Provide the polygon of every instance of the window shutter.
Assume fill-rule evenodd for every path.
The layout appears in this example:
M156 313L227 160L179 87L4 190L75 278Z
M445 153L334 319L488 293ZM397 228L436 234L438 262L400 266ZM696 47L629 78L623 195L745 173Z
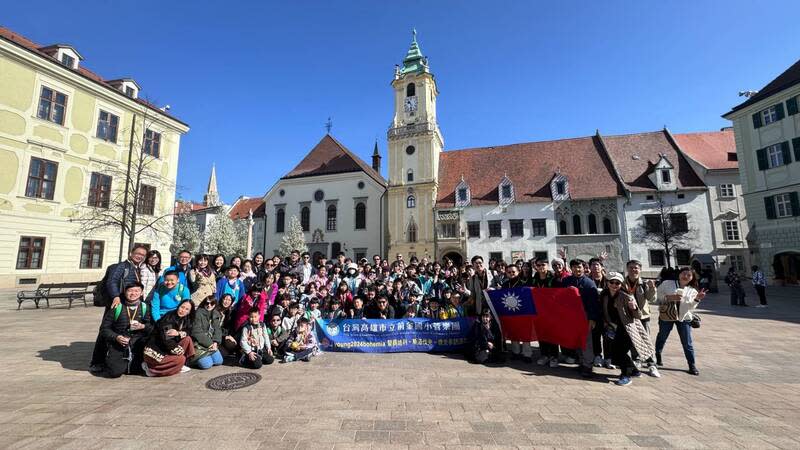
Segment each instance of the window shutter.
M766 215L767 219L775 219L777 218L774 201L772 196L768 197L765 197L764 199Z
M792 161L791 156L791 152L790 148L789 141L785 141L781 143L781 148L783 156L783 159L784 165L789 165Z
M800 200L798 197L798 192L792 192L790 193L789 194L790 198L790 202L792 210L792 215L795 216L800 216Z
M794 160L796 161L800 161L800 137L792 139L792 144L794 148Z
M753 123L754 128L757 129L761 127L762 125L762 120L760 112L759 112L752 115Z
M758 166L759 170L763 171L768 169L768 165L766 151L765 149L759 149L757 150L756 150Z
M785 117L783 103L780 103L775 105L776 113L776 118L779 122L781 120Z
M788 115L791 116L797 114L798 112L797 97L793 97L786 101L787 111Z

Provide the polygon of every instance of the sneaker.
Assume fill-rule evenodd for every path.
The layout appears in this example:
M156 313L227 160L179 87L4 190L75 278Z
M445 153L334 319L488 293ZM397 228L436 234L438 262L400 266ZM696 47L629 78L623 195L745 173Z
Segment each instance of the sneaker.
M310 362L310 356L306 356L306 357L300 359L301 361L306 362Z
M145 375L145 376L150 377L154 376L145 362L142 362L141 366Z
M756 308L765 308L768 306L766 305L758 304L760 305L755 305Z
M603 365L603 360L602 356L599 356L599 355L594 358L593 365L595 367L602 367Z
M688 373L692 375L698 376L699 374L699 370L693 365L689 367Z
M630 377L632 377L639 378L643 376L642 372L639 370L635 370L631 373Z
M590 379L594 377L594 373L592 369L592 367L589 367L581 366L579 370L580 376L587 379Z
M284 362L286 362L286 363L295 361L295 359L294 355L288 354L284 357Z
M180 373L185 373L191 371L191 368L185 365L181 368Z
M617 367L612 363L611 359L604 359L603 362L603 367L607 369L614 370L616 370Z
M656 353L656 365L659 367L663 367L663 365L662 358L660 353Z
M626 386L631 384L632 382L631 378L626 376L621 376L615 383L616 385L621 386Z
M564 362L567 364L574 364L578 361L574 358L569 356L565 358Z
M537 365L542 366L543 366L549 363L550 358L546 356L541 356L537 361Z
M556 368L559 366L559 362L557 357L551 357L549 360L549 366L552 368Z
M660 378L661 376L656 366L650 366L649 368L648 375L655 378Z

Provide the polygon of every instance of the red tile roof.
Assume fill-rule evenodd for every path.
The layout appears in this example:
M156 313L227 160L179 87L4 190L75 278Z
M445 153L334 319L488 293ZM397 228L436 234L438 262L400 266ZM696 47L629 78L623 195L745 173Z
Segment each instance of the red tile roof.
M191 201L180 200L176 200L174 208L174 214L180 214L184 213L198 211L207 207L202 203L198 203Z
M660 158L660 154L664 154L668 160L675 168L678 188L696 188L705 187L705 185L692 168L684 156L679 153L668 137L667 132L662 131L613 136L603 136L602 138L615 169L629 190L634 191L649 191L657 189L649 177Z
M386 185L385 179L369 165L350 151L334 138L326 134L321 140L292 171L286 174L282 179L298 178L332 174L363 171L382 185Z
M5 27L0 27L0 38L1 38L16 44L58 65L65 70L70 70L79 74L113 91L117 94L122 95L129 99L125 94L109 84L107 80L104 80L102 77L81 65L75 70L62 65L54 58L41 50L51 46L42 46L19 34ZM181 121L173 115L165 112L153 104L141 98L131 99L142 105L165 116L177 121L184 125L189 126Z
M733 130L722 130L724 131L674 134L674 137L678 145L683 152L692 159L708 169L738 169L738 161L735 160L731 161L730 154L736 155L735 139Z
M732 110L722 116L724 117L734 112L747 107L762 100L800 83L800 59L761 89L759 90L757 94L751 97L744 102L732 108Z
M441 153L439 164L439 183L437 207L453 207L455 203L455 189L463 177L470 189L471 205L499 204L498 186L505 175L512 181L516 203L525 203L547 201L551 200L550 182L558 171L568 179L570 197L577 200L584 199L615 197L622 194L621 187L614 176L608 159L602 155L597 137L583 137L551 141L523 143L491 147L447 151Z
M265 210L265 203L262 198L258 197L259 198L241 198L236 201L229 211L230 218L234 220L241 219L246 219L249 215L249 211L253 210L253 217L263 217Z

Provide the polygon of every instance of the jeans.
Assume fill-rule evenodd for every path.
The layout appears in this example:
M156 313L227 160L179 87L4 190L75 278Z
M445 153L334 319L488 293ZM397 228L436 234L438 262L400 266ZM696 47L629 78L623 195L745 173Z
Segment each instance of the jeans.
M223 362L223 357L220 351L218 350L213 353L207 355L201 358L196 361L197 368L205 370L213 366L221 365Z
M767 305L766 295L765 290L765 286L756 285L754 286L760 300L760 304L763 305Z
M691 332L691 321L669 321L659 320L659 331L657 336L655 350L656 354L661 354L664 347L674 325L677 329L687 363L691 366L695 366L695 357Z
M735 286L730 286L730 297L731 305L736 306L746 306L745 299L745 292L743 288L739 285Z
M592 332L592 328L589 328L586 339L586 349L579 349L575 350L577 354L579 360L579 364L585 368L591 368L593 365L594 354Z
M525 357L532 357L532 350L530 342L511 342L511 350L512 354L517 355L521 354Z

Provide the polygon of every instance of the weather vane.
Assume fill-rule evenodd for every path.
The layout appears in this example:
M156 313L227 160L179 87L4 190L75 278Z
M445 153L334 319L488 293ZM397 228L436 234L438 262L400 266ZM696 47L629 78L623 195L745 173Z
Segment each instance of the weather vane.
M330 134L331 129L333 125L331 118L330 116L325 124L325 127L327 131L327 134Z

